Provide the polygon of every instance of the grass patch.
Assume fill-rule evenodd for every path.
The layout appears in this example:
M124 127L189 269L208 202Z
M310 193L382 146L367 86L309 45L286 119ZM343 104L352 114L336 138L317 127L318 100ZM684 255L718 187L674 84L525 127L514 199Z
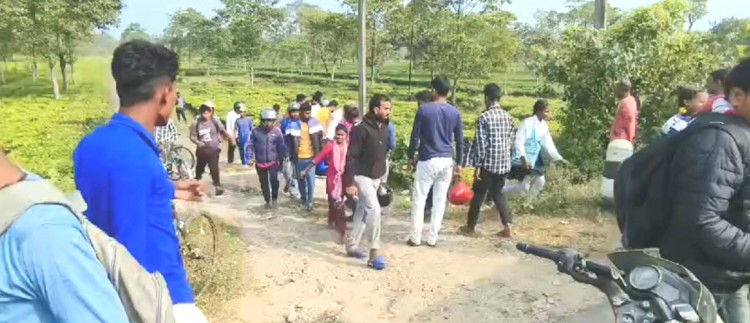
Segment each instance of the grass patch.
M232 317L234 313L231 301L242 295L246 281L242 270L245 260L245 243L241 240L239 229L216 221L218 236L217 259L214 265L209 268L202 264L200 260L195 260L188 257L184 259L188 274L188 279L196 289L202 286L206 286L196 300L196 304L208 317L210 321L221 321Z

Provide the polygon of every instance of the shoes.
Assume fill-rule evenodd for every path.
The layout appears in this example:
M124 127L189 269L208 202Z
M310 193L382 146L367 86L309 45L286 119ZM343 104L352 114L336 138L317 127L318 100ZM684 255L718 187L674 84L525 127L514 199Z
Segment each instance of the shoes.
M421 243L417 243L415 242L410 238L409 238L406 243L408 246L412 247L416 247L421 245Z
M475 229L471 228L470 228L467 226L462 226L459 228L459 232L462 234L471 236L476 234Z
M271 204L271 208L274 209L276 209L278 207L278 203L276 199L275 199L273 200L272 200Z
M216 196L220 196L224 194L224 189L220 186L216 186L215 189L215 194Z

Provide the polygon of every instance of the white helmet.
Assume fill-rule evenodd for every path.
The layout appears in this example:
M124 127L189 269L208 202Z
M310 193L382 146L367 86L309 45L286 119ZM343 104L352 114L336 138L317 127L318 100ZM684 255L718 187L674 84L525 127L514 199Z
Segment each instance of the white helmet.
M268 108L264 108L261 112L261 120L265 121L266 120L270 120L274 121L277 120L277 114L275 110Z
M209 100L209 101L204 102L202 105L205 106L212 108L212 109L216 107L215 106L214 102Z

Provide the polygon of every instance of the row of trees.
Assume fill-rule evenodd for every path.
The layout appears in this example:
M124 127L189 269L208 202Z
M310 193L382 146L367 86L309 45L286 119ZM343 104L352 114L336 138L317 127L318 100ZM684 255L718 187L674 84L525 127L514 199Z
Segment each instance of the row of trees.
M260 63L288 67L314 68L321 65L333 80L336 75L336 68L346 61L356 60L358 30L357 25L357 0L343 0L347 13L332 13L302 1L296 1L282 8L276 7L274 0L222 0L223 8L217 9L215 17L209 18L192 9L180 10L173 15L162 39L190 62L194 56L208 63L237 62L251 69ZM506 0L413 0L407 3L400 0L367 0L368 65L371 81L375 82L381 69L386 61L407 59L410 63L409 75L415 67L446 75L457 85L468 77L482 77L506 68L513 62L519 44L512 28L515 16L499 8Z
M91 40L96 30L116 25L119 21L122 4L120 0L0 0L0 58L6 66L9 59L14 55L22 55L30 58L34 81L38 78L39 64L45 64L50 70L50 80L56 99L60 96L56 70L59 68L62 73L62 92L67 91L69 79L75 84L75 65L77 58L75 48L79 43ZM0 83L5 83L4 66L0 71ZM69 78L68 69L71 74Z

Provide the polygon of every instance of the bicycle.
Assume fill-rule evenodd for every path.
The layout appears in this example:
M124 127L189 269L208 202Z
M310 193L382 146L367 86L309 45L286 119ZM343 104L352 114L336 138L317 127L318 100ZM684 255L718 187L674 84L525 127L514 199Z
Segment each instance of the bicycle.
M186 215L177 213L173 204L174 223L179 243L179 250L190 272L199 272L200 281L192 280L195 296L198 297L205 289L211 283L213 271L217 256L218 242L218 230L214 221L209 215L202 212L190 212Z
M188 180L194 178L193 170L195 166L196 159L192 151L181 145L170 143L170 144L163 145L167 147L162 147L162 152L161 154L163 163L171 180L175 181L180 180Z

